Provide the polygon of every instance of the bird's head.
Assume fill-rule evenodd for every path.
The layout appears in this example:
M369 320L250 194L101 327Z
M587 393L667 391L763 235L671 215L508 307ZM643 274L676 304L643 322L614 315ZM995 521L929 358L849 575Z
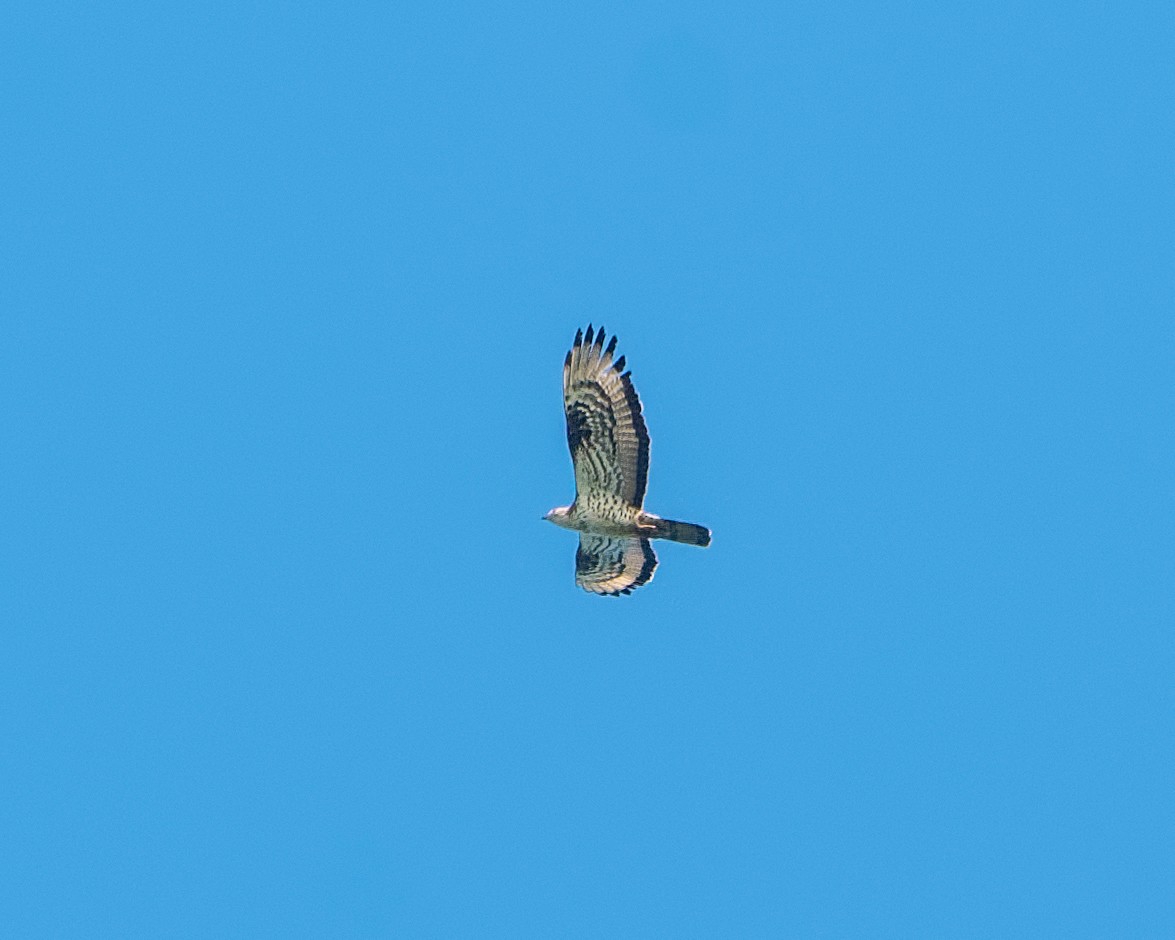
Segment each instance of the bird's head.
M543 520L551 522L562 527L569 527L569 521L570 507L557 507L552 509L543 516Z

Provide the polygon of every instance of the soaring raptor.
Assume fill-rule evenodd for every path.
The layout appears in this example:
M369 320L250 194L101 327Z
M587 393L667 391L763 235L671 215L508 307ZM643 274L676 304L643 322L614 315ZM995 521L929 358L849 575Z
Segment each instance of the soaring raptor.
M605 348L603 327L595 335L590 324L585 334L580 329L563 365L563 385L567 435L575 473L576 499L570 506L554 508L542 518L581 533L576 559L576 583L589 592L612 596L628 593L651 580L658 561L649 540L659 538L705 547L712 541L710 531L703 526L664 519L642 510L649 462L649 441L640 402L622 356L613 361L617 340L614 335Z

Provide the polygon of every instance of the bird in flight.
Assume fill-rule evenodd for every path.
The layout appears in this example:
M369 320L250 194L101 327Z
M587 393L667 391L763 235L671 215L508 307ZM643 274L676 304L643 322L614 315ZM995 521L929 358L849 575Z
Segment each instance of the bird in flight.
M649 438L639 401L623 356L613 360L617 340L614 335L605 347L604 327L594 334L590 324L585 334L580 329L563 365L563 386L567 436L574 469L577 496L570 506L554 508L542 518L559 526L580 532L576 561L576 583L586 591L608 596L626 595L650 580L658 562L649 540L660 538L703 547L710 545L711 531L700 525L664 519L643 510L649 460Z

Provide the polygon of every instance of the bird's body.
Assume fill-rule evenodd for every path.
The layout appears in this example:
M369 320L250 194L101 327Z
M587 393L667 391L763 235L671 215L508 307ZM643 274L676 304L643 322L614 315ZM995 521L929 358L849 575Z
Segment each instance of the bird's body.
M549 520L562 527L592 534L606 535L618 537L654 537L647 514L628 506L619 503L612 505L602 503L594 507L582 506L578 500L568 508L568 515L553 517Z
M576 582L587 591L607 595L626 594L651 579L658 560L648 540L661 538L702 546L710 544L710 530L694 524L666 520L643 510L649 459L649 439L640 404L623 356L613 361L616 337L604 349L604 329L594 334L590 325L585 336L580 330L564 364L564 401L568 440L576 478L576 498L572 505L551 510L544 518L560 526L582 533L576 561Z

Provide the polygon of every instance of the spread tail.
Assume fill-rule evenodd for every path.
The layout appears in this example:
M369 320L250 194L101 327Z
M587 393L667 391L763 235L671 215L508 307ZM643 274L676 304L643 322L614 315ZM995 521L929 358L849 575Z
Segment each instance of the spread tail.
M704 547L709 546L711 539L710 530L700 525L664 519L659 519L656 524L657 531L656 537L662 538L682 543Z

